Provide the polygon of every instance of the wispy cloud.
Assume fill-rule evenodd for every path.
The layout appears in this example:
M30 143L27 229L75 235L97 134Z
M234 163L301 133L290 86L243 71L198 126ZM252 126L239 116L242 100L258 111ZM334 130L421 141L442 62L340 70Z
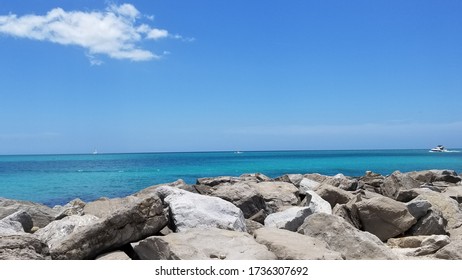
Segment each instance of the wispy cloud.
M52 9L45 15L27 15L19 16L15 14L4 15L0 16L0 33L16 37L51 42L63 45L76 45L84 48L92 65L99 65L103 62L95 56L103 54L115 59L127 59L133 61L144 61L158 59L162 56L140 47L141 42L148 40L159 40L165 38L176 38L176 36L170 36L167 30L152 27L139 21L145 18L152 20L154 17L142 15L132 4L124 4L120 5L110 5L103 11L93 11L89 12L77 11L66 11L61 8ZM180 35L179 39L183 39Z

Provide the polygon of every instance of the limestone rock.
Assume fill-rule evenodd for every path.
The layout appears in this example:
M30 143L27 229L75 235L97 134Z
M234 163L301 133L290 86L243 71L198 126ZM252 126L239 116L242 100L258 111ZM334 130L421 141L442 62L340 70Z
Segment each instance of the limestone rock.
M456 187L447 187L443 193L445 195L455 200L456 202L461 203L462 203L462 187L458 186Z
M18 233L26 232L30 232L33 226L33 222L31 216L26 212L20 210L0 220L0 228L4 229L8 228ZM0 236L1 234L1 229L0 231Z
M310 208L312 214L313 213L323 213L332 214L332 209L331 204L318 195L315 191L311 190L306 190L307 194L307 197L311 197L310 201L305 204L306 205Z
M459 208L459 204L456 201L441 193L429 191L422 193L415 199L428 200L432 205L432 209L437 210L441 212L443 216L443 218L447 220L447 228L450 229L456 228L462 225L462 212Z
M385 177L380 174L375 173L370 171L366 171L365 175L362 177L361 177L359 181L363 183L372 187L379 188L380 188L383 183L385 179Z
M274 179L276 181L278 181L290 183L296 186L300 186L300 183L303 179L304 178L302 174L286 174L284 175Z
M397 238L393 238L388 241L388 245L393 247L406 248L410 248L413 250L407 250L404 255L411 256L420 256L429 255L434 253L451 242L447 235L432 235L430 236L416 236Z
M157 190L164 203L169 206L171 222L175 231L179 232L194 228L217 228L241 231L246 231L245 220L244 216L241 210L231 203L220 198L196 194L166 186L161 186Z
M298 232L324 241L328 244L330 249L340 253L348 260L371 259L380 259L384 260L389 259L397 259L398 257L374 235L359 230L341 218L336 216L323 213L317 213L307 217L303 225L299 228Z
M403 189L411 189L420 187L420 183L412 178L409 174L396 171L387 177L386 177L381 187L381 194L390 198L395 199L398 195L399 191Z
M239 176L239 180L243 182L250 182L248 181L257 182L255 183L262 182L271 181L273 180L269 177L261 173L251 173L249 174L241 174L243 175ZM232 181L231 183L233 183Z
M211 187L226 183L236 183L240 181L240 179L236 177L228 176L219 176L221 177L207 178L198 178L196 184L199 185L206 185Z
M328 202L331 206L333 208L337 204L345 204L349 202L354 196L354 195L347 191L341 189L324 183L318 187L315 192L323 199Z
M411 172L407 173L413 178L418 181L422 183L431 183L435 182L440 181L451 183L457 183L461 181L461 177L457 175L457 173L453 170L425 170L423 171L419 171Z
M417 219L418 219L426 215L431 206L431 203L425 200L413 200L405 204L407 208L411 215L412 215Z
M246 218L246 223L247 233L250 233L248 234L253 235L256 230L264 227L264 225L260 223L253 220L247 219Z
M458 260L462 260L462 239L458 239L453 241L441 249L436 252L435 257L440 258L438 259Z
M305 195L305 193L309 190L316 190L321 184L321 183L312 179L307 178L303 178L300 182L299 184L300 194Z
M133 248L141 260L207 260L214 259L237 260L273 260L277 257L272 253L263 245L257 243L253 237L246 233L213 228L207 230L199 229L191 229L187 231L171 234L161 237L152 236L141 241Z
M0 219L4 219L3 218L18 211L25 211L31 216L34 226L43 227L55 219L56 214L53 209L42 204L35 203L27 201L23 201L0 198Z
M287 260L339 260L343 259L340 253L330 250L327 244L323 241L307 236L285 230L268 228L262 228L257 230L254 234L257 242L262 244L269 248L269 250L275 254L278 259Z
M248 182L247 184L254 189L262 196L265 201L267 208L269 214L281 211L288 207L297 206L299 202L299 191L297 187L292 184L284 182L259 182L261 183Z
M415 236L424 235L442 235L446 234L446 230L445 230L447 223L440 211L436 210L429 210L426 215L420 218L415 225L412 226L406 233L406 235L411 235Z
M303 223L306 217L312 214L312 210L308 207L292 207L280 212L279 212L268 215L264 222L266 227L276 228L283 229L295 232Z
M43 260L50 259L49 250L46 244L42 242L33 235L31 234L25 234L21 235L17 235L3 236L0 239L0 260Z
M418 221L409 213L409 212L405 204L396 201L386 197L375 197L370 199L360 201L355 204L363 229L377 236L383 241L401 234L408 230L413 225Z
M56 206L52 208L59 214L57 214L55 219L58 220L63 218L67 216L78 215L83 215L84 212L85 202L84 202L78 198L71 201L65 205L63 206Z
M114 251L112 252L106 253L99 256L94 259L98 260L131 260L131 259L125 252L121 251Z

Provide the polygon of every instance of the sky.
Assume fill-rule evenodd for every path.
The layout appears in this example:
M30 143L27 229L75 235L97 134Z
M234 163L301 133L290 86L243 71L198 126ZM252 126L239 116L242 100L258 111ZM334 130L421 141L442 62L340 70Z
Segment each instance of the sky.
M92 153L95 148L101 153L135 152L360 149L431 148L441 143L449 148L462 147L462 1L412 0L340 1L328 0L256 1L178 0L127 1L63 0L0 0L0 154Z

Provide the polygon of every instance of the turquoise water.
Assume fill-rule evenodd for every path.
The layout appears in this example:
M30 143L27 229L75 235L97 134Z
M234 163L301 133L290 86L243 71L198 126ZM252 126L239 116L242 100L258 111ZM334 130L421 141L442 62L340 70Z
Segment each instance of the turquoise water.
M349 176L361 176L368 170L387 175L398 169L402 172L427 169L451 169L462 173L462 153L430 153L426 150L361 150L359 151L287 151L253 152L163 153L72 155L34 155L0 156L0 197L40 202L51 206L65 203L77 197L87 201L103 197L115 197L127 195L149 186L174 181L181 178L188 183L194 183L197 178L230 175L236 176L246 173L260 172L272 177L290 173L319 173L329 175L340 173Z

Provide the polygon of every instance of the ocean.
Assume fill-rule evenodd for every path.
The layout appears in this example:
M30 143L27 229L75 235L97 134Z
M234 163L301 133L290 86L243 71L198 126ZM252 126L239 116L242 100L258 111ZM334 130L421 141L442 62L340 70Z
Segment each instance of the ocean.
M330 151L291 151L231 152L161 153L63 155L24 155L0 156L0 197L38 202L49 206L62 205L75 198L90 201L102 197L118 197L125 196L152 185L166 183L181 179L192 185L199 178L225 175L238 176L245 173L262 173L271 177L292 173L319 173L327 175L343 174L347 176L362 176L368 170L385 175L397 170L404 172L429 169L450 169L462 173L462 153L456 151L445 153L431 153L426 150L334 150Z

